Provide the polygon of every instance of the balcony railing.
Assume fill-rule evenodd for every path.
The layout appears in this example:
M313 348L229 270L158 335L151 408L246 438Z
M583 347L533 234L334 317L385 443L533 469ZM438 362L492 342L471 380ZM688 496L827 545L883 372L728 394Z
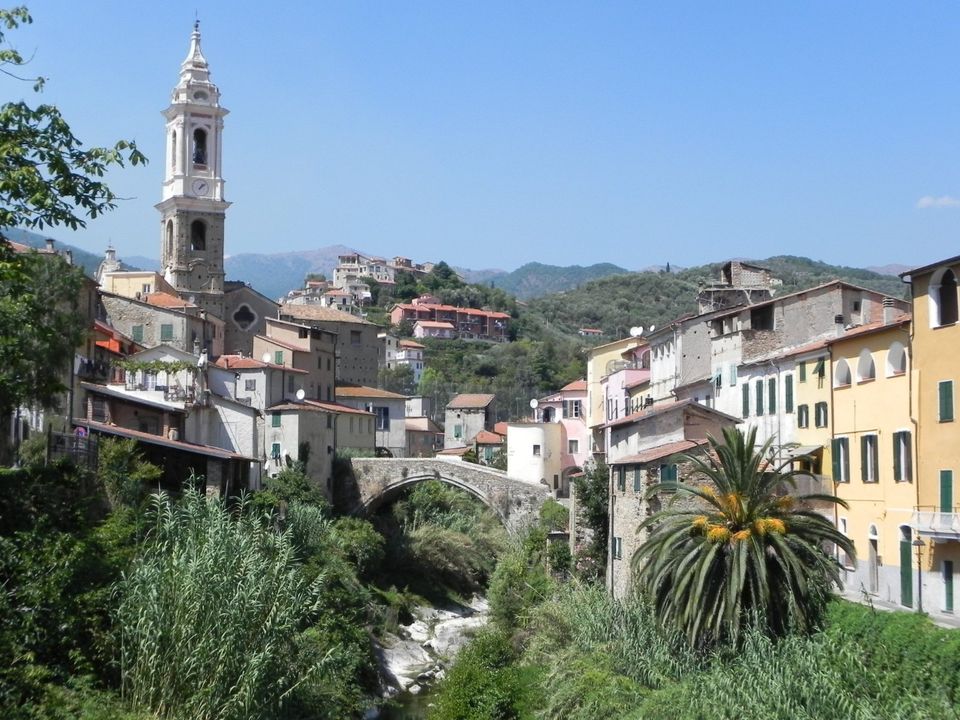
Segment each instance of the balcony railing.
M935 536L943 538L960 540L960 508L955 507L950 511L942 511L933 506L920 506L914 511L911 524L915 527L918 533Z

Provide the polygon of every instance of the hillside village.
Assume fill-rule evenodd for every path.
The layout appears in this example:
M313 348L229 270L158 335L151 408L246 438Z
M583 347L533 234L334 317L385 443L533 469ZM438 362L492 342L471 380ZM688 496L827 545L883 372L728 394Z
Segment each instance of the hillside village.
M581 327L586 373L519 408L497 408L496 394L464 391L433 408L432 398L383 388L384 374L402 369L417 387L431 363L425 340L509 343L516 318L504 311L449 305L417 283L457 276L445 265L344 254L330 279L308 275L302 288L274 302L249 285L224 279L225 214L219 138L224 113L195 29L166 118L169 158L162 187L162 272L126 270L110 248L82 298L90 332L64 385L71 388L60 413L20 407L10 433L15 446L32 433L57 432L60 438L135 438L148 458L162 466L165 485L174 489L189 471L204 476L208 492L226 496L261 488L263 480L298 460L331 500L337 501L337 457L438 457L497 466L513 478L547 486L553 496L574 509L569 541L575 552L588 538L578 518L573 479L604 464L610 471L608 586L617 597L629 592L630 559L645 537L636 527L668 499L645 494L658 480L684 480L691 468L674 460L679 452L696 454L726 427L756 428L759 443L770 441L770 464L804 470L810 488L839 497L850 505L831 519L857 546L859 561L845 563L847 592L910 608L926 588L928 612L951 616L960 529L954 498L955 443L950 442L956 369L946 347L956 340L957 302L956 258L903 273L912 296L909 302L839 280L785 293L771 270L741 260L724 263L714 281L698 285L695 310L660 326L634 327L612 342L597 328ZM53 241L39 251L14 243L16 251L57 256ZM368 318L382 305L379 326ZM913 576L916 557L923 582Z

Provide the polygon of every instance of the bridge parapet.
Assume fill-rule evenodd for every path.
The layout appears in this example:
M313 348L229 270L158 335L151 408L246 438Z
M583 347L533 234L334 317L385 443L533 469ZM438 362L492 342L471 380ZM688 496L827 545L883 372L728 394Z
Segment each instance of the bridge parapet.
M352 500L348 509L355 514L368 514L403 489L427 480L437 480L464 490L474 495L494 511L511 533L517 533L537 519L541 505L551 494L546 485L531 483L511 478L501 471L470 463L438 458L353 458L351 462L356 486L350 495Z

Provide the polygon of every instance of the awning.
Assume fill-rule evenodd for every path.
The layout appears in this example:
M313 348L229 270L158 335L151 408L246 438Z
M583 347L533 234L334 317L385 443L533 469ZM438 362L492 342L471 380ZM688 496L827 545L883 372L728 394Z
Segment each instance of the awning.
M786 445L781 447L780 452L781 457L785 460L797 458L805 456L815 455L823 451L823 446L819 445L809 445L805 446L799 445Z

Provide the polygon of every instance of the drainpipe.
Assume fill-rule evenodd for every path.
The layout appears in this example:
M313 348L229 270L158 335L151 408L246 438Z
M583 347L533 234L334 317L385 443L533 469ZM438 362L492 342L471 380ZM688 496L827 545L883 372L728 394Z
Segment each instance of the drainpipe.
M917 412L914 414L913 389L913 340L915 333L915 320L912 316L907 331L908 343L907 361L908 367L908 399L910 411L910 420L913 432L912 459L914 475L912 479L915 489L915 508L918 521L915 524L914 532L919 537L920 494L919 489L920 482L919 463L919 454L920 438L918 417L920 413L920 396L917 397ZM911 311L913 310L914 304L912 277L909 281L911 296ZM901 280L906 284L909 282Z

